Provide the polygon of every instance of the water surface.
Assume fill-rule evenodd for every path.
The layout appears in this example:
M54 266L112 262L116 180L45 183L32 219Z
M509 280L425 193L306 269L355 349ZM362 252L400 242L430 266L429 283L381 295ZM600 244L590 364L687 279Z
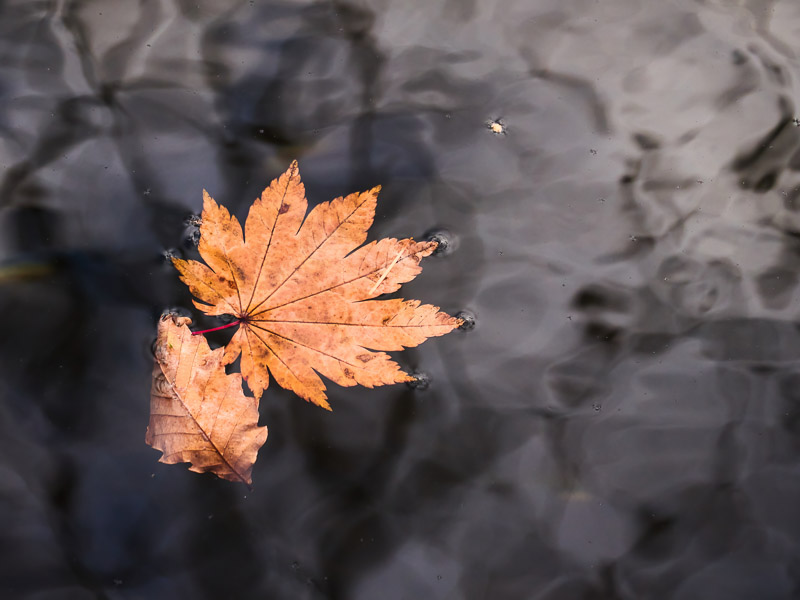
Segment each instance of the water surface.
M203 0L11 1L0 5L0 300L5 319L0 347L0 589L4 598L39 600L218 598L360 599L791 599L800 596L800 333L796 324L800 249L800 135L796 104L800 62L800 4L792 0L496 0L305 2ZM404 296L475 315L476 328L437 338L397 356L404 368L429 375L429 388L343 389L330 384L331 414L271 385L260 411L271 432L253 472L254 490L157 462L158 453L144 444L156 319L166 307L179 307L208 328L219 323L198 315L162 252L195 253L185 218L199 211L204 187L241 218L263 187L297 157L312 204L378 184L384 185L371 238L447 235L450 251L425 260L423 274L402 289Z

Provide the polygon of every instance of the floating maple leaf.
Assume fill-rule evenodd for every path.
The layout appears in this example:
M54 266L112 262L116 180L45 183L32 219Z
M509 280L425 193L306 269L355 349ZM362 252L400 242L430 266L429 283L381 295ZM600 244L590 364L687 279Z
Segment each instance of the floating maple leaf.
M194 304L208 315L234 315L239 328L225 349L223 363L230 364L241 355L241 372L256 398L260 398L272 375L279 385L326 409L330 409L319 373L342 386L363 385L369 387L413 380L386 353L373 350L400 350L420 344L429 337L443 335L459 325L460 321L439 311L438 307L400 299L371 300L379 295L396 290L421 272L420 260L434 251L436 243L388 238L362 246L373 221L379 187L320 204L306 216L307 204L296 161L285 173L270 184L251 207L243 232L238 220L205 192L199 251L205 263L172 259L182 278L198 301Z
M258 427L258 401L243 394L240 374L225 374L222 348L211 351L203 336L193 336L187 325L191 323L190 319L167 314L160 319L155 351L156 363L153 374L150 421L146 435L146 443L162 451L161 463L191 462L190 470L198 472L212 472L224 479L251 484L250 474L259 449L267 439L267 427Z

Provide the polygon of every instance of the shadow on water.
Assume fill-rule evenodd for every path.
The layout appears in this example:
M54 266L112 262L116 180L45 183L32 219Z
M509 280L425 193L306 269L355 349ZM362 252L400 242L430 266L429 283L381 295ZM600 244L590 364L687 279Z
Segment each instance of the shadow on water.
M790 0L732 3L559 0L426 3L154 0L143 2L6 2L0 9L0 304L6 317L0 349L0 539L6 551L0 573L3 598L282 598L791 599L800 593L798 352L800 141L796 106L800 7ZM272 385L260 413L271 433L254 470L254 490L161 464L145 440L155 319L165 307L177 307L205 325L163 254L196 255L190 215L198 213L204 187L241 218L262 187L298 158L311 203L383 184L372 237L435 237L449 244L401 294L475 317L474 326L399 354L402 367L426 375L427 388L329 389L334 412L320 411ZM224 344L227 331L209 337Z

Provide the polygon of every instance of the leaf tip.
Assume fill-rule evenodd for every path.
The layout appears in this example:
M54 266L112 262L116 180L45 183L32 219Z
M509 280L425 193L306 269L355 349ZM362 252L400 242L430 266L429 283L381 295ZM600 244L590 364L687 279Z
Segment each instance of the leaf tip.
M417 255L421 258L427 257L437 252L440 248L440 243L435 240L426 240L419 243Z
M212 208L216 207L216 202L206 189L203 189L203 194L204 212L208 208Z

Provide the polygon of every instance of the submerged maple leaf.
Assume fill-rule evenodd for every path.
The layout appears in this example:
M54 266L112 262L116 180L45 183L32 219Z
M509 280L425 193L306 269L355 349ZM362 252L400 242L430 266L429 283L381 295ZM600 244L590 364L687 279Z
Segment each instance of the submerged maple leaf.
M190 319L166 313L160 320L155 350L156 363L153 374L150 421L146 435L146 443L163 452L160 462L168 463L191 462L190 470L198 472L212 472L221 478L250 484L252 467L259 449L267 439L267 427L258 427L258 400L244 395L239 374L226 375L223 362L223 349L210 350L204 336L193 336L187 325L191 323Z
M319 373L342 386L363 385L369 387L413 380L386 353L373 350L400 350L420 344L429 337L443 335L460 325L459 320L439 311L438 307L400 299L372 300L379 295L396 290L421 272L420 260L434 251L436 243L388 238L362 246L373 221L379 187L318 205L306 217L307 203L296 161L282 176L272 182L251 207L243 231L237 219L205 193L199 251L206 264L172 258L182 278L196 298L195 305L208 315L233 315L240 327L225 349L223 363L230 364L241 355L241 373L258 399L273 376L279 385L326 409L330 409Z

